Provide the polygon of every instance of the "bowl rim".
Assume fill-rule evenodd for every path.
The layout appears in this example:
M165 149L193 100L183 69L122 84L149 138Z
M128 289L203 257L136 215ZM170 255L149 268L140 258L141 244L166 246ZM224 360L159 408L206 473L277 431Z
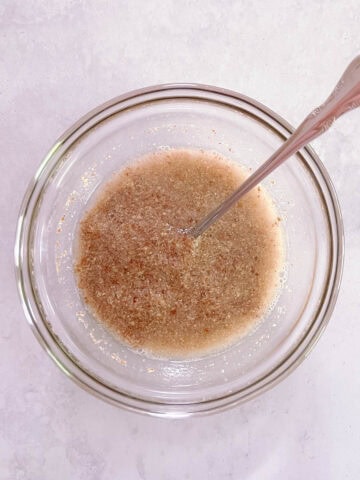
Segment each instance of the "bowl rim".
M333 184L323 164L313 149L309 145L300 150L313 161L324 184L328 195L328 202L323 198L324 204L332 210L335 235L330 236L334 249L332 271L325 291L327 300L322 303L326 307L318 324L309 328L306 334L281 363L263 377L244 389L239 390L218 398L192 403L171 403L159 401L152 401L120 392L101 382L78 364L51 331L42 317L33 310L26 287L25 270L30 268L28 255L29 229L25 221L30 210L30 204L35 194L36 187L40 178L61 146L82 127L111 107L151 94L155 95L173 91L192 91L201 92L206 95L219 95L229 100L245 104L271 119L281 131L277 129L266 120L262 120L265 125L278 135L286 139L295 129L278 114L261 103L247 96L228 89L195 83L171 83L151 86L131 91L115 97L93 109L84 115L61 135L43 159L27 189L19 212L14 250L16 282L20 298L27 320L40 344L63 372L85 390L110 403L137 412L162 417L179 418L222 411L252 398L276 385L294 370L312 350L329 321L337 300L342 276L344 257L344 233L342 217L338 200ZM30 294L35 299L34 293L31 289ZM205 97L203 99L212 101L213 99Z

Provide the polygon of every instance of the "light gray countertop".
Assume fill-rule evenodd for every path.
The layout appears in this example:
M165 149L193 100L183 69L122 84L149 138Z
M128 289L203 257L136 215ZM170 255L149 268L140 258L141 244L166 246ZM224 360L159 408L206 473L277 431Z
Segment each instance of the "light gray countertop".
M74 0L1 0L0 5L0 219L0 306L0 480L18 480L211 479L354 479L360 477L360 369L359 352L360 330L360 110L350 113L313 145L328 169L339 195L345 223L346 251L344 275L337 306L329 325L312 354L295 372L275 388L251 402L215 416L173 421L150 418L126 412L104 403L78 388L56 367L37 342L25 320L17 294L13 270L13 245L17 215L25 188L42 158L57 137L84 113L110 98L135 88L166 82L198 82L231 88L261 101L295 124L327 95L351 58L360 52L360 0L337 2L330 0L221 1L211 0L197 2Z

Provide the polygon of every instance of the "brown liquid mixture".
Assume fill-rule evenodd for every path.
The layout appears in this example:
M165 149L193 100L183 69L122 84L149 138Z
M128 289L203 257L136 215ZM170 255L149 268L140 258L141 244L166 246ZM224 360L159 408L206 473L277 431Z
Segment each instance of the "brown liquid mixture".
M265 314L279 287L279 274L283 265L282 236L276 212L267 196L259 186L247 195L198 239L193 239L178 232L180 228L193 226L245 180L246 174L218 154L194 150L171 150L152 154L120 172L106 185L80 224L75 272L85 302L98 319L131 346L148 351L156 355L176 356L193 355L222 347L245 334Z

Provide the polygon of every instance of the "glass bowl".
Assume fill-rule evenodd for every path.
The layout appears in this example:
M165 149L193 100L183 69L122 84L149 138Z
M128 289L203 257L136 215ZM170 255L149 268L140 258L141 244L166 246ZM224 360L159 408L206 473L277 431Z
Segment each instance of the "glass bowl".
M253 170L263 162L292 133L292 128L279 116L256 101L231 91L195 84L175 84L152 87L132 92L114 99L92 111L73 126L57 141L41 164L25 196L19 217L15 252L17 281L21 299L27 318L37 338L54 361L67 375L88 391L112 403L132 410L160 416L179 417L221 410L254 397L282 379L302 361L314 345L329 320L338 293L343 261L343 228L338 202L328 174L313 150L307 147L290 159L263 182L274 202L282 219L286 249L286 272L283 276L281 292L268 315L253 331L236 343L220 351L194 359L172 360L151 358L131 349L116 339L92 317L83 304L73 273L73 253L77 227L95 192L112 174L144 154L155 150L182 147L213 150Z

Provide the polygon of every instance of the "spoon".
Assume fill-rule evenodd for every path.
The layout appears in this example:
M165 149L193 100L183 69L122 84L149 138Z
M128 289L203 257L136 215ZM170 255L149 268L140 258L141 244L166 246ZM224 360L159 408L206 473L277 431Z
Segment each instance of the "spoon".
M292 134L271 156L268 160L264 163L236 190L223 202L192 228L182 230L187 234L195 238L199 236L230 209L236 202L291 156L314 139L318 137L328 130L334 121L345 113L360 106L360 54L349 64L333 91L324 103L312 111Z

